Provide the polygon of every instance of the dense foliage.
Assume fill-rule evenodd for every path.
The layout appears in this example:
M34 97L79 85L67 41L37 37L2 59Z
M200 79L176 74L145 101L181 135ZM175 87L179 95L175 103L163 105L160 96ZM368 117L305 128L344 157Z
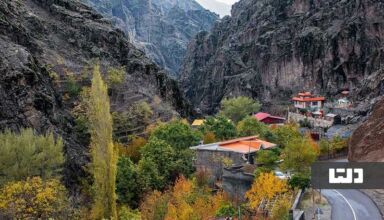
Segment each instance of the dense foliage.
M60 138L55 139L53 134L44 135L40 136L36 135L32 129L26 129L17 134L10 131L6 131L0 134L0 186L5 183L11 181L21 181L33 176L39 176L46 179L58 176L64 161L63 150L63 143Z
M214 217L221 206L229 203L225 195L220 192L214 195L212 195L209 189L204 187L196 187L196 183L183 177L180 177L171 189L162 193L158 191L153 192L147 196L141 206L142 219L159 219L172 220L209 219Z
M277 195L280 194L284 193L288 191L287 182L278 178L272 173L261 173L255 180L250 190L245 195L248 200L248 203L251 209L257 209L262 201L265 200L270 200Z
M218 141L227 140L233 138L237 136L236 128L234 124L227 118L222 116L218 116L216 117L208 117L205 121L203 125L200 129L203 134L213 133Z
M239 136L244 136L242 137L249 136L258 135L259 137L260 138L265 139L268 135L268 133L270 133L268 126L263 123L258 121L255 117L251 116L248 116L239 122L237 126L237 131Z
M34 177L32 178L28 178L24 181L8 182L0 191L0 212L14 219L47 219L51 218L60 219L67 219L71 217L71 213L69 209L69 204L67 200L66 189L57 179L51 179L44 181L39 177Z
M320 153L324 155L328 154L329 155L336 153L338 153L344 150L348 147L348 141L338 136L334 136L331 140L322 139L319 143Z
M232 121L236 123L238 122L247 116L260 110L261 104L257 101L251 99L247 97L241 97L227 99L223 99L221 103L221 109L219 114L220 114L231 119Z
M140 197L143 192L143 189L140 178L138 173L137 168L134 164L129 158L125 157L120 157L118 163L118 167L116 181L116 191L118 198L118 203L123 204L129 205L129 207L138 208L141 197Z
M202 137L200 133L194 130L186 123L179 120L175 120L168 123L159 126L151 133L151 138L156 138L164 141L176 150L183 150L196 145L199 143Z
M317 146L313 141L313 140L308 137L301 137L299 138L292 138L287 142L285 147L282 153L283 157L283 162L281 166L284 170L289 170L297 173L301 173L305 174L309 173L310 167L313 162L317 159L318 154L318 150Z
M117 159L118 153L113 143L112 136L112 117L110 111L108 92L107 87L102 79L98 65L94 67L92 83L87 110L90 125L91 141L91 171L93 175L93 195L92 218L98 219L107 218L117 218L116 201L115 187L116 181Z

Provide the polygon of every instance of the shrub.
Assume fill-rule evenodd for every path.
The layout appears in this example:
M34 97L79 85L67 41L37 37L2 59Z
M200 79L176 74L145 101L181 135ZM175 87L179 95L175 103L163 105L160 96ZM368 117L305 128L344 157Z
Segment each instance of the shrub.
M310 185L310 179L307 175L297 174L298 175L293 175L289 181L288 182L289 186L292 188L296 188L303 189L303 190L309 187Z
M6 184L0 191L0 213L4 213L13 219L45 219L56 218L58 219L68 217L68 204L69 204L66 198L66 191L64 186L56 179L51 179L44 181L39 177L32 177L34 178L29 178L25 181L11 182Z
M80 85L78 85L76 78L72 75L69 75L65 84L65 86L66 90L71 97L77 97L81 93L82 89Z
M204 135L203 139L203 143L206 144L215 143L216 141L216 137L214 133L212 132L208 132Z
M232 217L236 215L236 209L230 204L224 204L219 207L219 208L216 212L216 217Z

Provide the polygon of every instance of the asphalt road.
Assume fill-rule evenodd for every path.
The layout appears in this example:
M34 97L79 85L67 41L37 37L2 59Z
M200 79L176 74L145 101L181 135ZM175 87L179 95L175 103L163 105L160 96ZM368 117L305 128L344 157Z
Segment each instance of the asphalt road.
M337 190L333 189L328 190L322 190L322 194L325 196L332 207L332 220L383 220L379 210L373 201L366 195L359 190L349 189L339 189ZM346 158L338 159L332 161L336 162L349 162Z
M363 193L358 190L349 190L322 190L322 194L328 199L328 201L332 207L332 220L382 220L381 215L377 207L371 199Z

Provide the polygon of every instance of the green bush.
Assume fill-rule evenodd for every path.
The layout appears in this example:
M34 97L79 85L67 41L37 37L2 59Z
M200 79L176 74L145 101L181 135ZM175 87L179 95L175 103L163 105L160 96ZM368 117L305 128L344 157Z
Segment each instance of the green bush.
M309 187L310 185L310 178L306 175L297 174L297 175L292 176L288 183L291 188L296 188L303 189L303 190Z
M139 178L136 166L134 164L129 158L125 157L120 157L117 166L118 166L116 180L116 193L118 196L118 202L121 204L125 204L131 206L129 207L138 208L141 194L142 192L142 187L139 181Z
M223 205L219 207L219 208L216 212L216 217L232 217L236 215L236 209L230 204L223 204Z
M82 89L80 85L79 86L74 76L69 76L65 84L65 88L68 93L71 97L77 97L81 93Z

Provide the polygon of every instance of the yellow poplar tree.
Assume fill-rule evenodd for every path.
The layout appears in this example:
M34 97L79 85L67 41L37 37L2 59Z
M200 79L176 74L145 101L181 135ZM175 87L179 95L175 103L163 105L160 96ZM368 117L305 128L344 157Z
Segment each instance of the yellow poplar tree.
M91 138L91 156L92 162L91 167L94 179L93 187L94 193L94 201L92 209L92 219L117 219L115 186L116 178L118 153L113 143L112 136L112 117L110 111L110 105L107 87L102 79L99 66L95 65L93 73L93 76L89 99L88 114L90 124Z
M280 193L283 193L288 191L287 182L278 178L272 173L261 173L256 179L251 188L245 195L249 202L249 206L253 209L256 209L265 198L265 200L269 200L271 199L275 196Z

